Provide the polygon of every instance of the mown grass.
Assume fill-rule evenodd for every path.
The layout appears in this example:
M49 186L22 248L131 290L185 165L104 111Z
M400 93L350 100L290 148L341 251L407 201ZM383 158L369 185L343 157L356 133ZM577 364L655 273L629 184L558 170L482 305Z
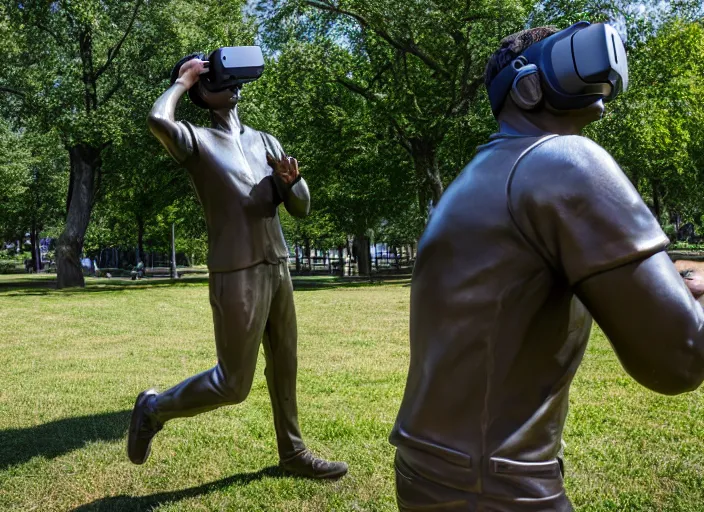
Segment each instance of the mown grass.
M0 510L163 511L225 510L344 511L394 511L392 448L386 441L402 396L408 361L408 285L403 281L380 285L362 285L314 279L299 280L296 298L299 320L299 416L306 442L318 455L349 461L351 473L339 482L323 483L284 477L275 468L277 457L262 356L251 395L245 403L193 418L171 422L155 439L152 456L145 466L132 466L125 456L125 438L129 412L136 394L149 386L165 388L215 363L206 280L197 277L176 283L165 281L137 282L90 280L84 291L54 291L41 279L14 276L0 279L0 376ZM639 387L624 374L602 334L595 330L583 365L574 383L566 433L567 487L578 511L704 511L704 402L700 391L676 398L658 396Z

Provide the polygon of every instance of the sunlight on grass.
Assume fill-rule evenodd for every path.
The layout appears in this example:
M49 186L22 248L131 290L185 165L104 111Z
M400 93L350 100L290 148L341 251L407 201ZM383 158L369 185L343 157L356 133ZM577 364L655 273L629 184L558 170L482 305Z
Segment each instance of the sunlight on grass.
M125 454L125 437L129 413L137 392L153 385L163 389L215 364L207 281L201 278L172 282L90 281L86 291L55 291L29 277L0 280L0 321L3 327L0 356L4 379L0 394L0 510L190 511L195 510L394 511L393 450L387 441L403 391L408 361L408 288L403 280L382 286L341 283L328 279L301 279L295 296L299 319L299 416L306 442L320 455L350 462L351 474L339 482L323 483L283 477L271 467L277 464L274 434L261 357L251 395L245 403L189 419L172 421L156 438L151 459L142 467L130 465ZM699 511L704 500L704 409L701 392L673 398L646 392L625 375L600 331L595 330L583 365L574 383L566 432L567 488L578 510Z

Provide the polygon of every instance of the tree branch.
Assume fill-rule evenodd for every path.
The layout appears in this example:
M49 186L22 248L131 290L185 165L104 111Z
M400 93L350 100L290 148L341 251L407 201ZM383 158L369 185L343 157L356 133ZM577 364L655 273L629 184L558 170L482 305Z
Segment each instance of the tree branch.
M369 88L370 88L378 81L379 81L385 72L392 68L392 64L390 63L386 63L388 64L383 65L376 75L375 75L369 83L368 89Z
M23 98L25 98L26 96L27 95L23 92L16 89L10 88L11 87L0 86L0 92L4 92L17 95Z
M374 94L367 89L352 81L345 78L339 78L335 81L349 90L363 97L372 103L377 99ZM391 123L396 133L399 144L410 154L412 154L412 147L403 129L396 118L387 113L385 115Z
M121 78L116 81L116 82L114 86L108 91L106 93L102 100L100 102L101 106L107 103L118 90L122 87L123 83L124 83L122 79Z
M394 38L385 30L375 27L364 17L356 13L342 9L324 0L304 0L304 4L314 8L349 17L355 20L362 28L370 30L383 39L393 47L403 52L409 53L416 56L430 68L446 78L450 77L448 71L436 60L427 54L412 41L403 42Z
M373 94L367 89L349 79L345 78L339 78L335 81L342 85L351 91L361 96L370 101L375 101L376 99Z
M465 114L473 97L483 82L483 78L479 78L462 85L462 93L458 101L448 109L447 113L448 117L454 117Z
M34 25L35 27L48 34L55 40L58 45L63 45L63 42L59 36L54 32L47 27L35 21Z
M137 16L139 10L144 0L137 0L132 15L131 19L125 32L117 44L109 49L106 62L97 70L94 76L94 80L97 80L109 67L119 52L122 45L131 31Z

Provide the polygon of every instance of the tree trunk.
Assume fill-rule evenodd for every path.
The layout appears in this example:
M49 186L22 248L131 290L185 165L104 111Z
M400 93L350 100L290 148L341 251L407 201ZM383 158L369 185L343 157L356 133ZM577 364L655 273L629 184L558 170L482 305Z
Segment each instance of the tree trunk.
M354 243L356 251L358 270L359 276L366 275L371 277L371 267L370 244L370 240L368 236L364 235L358 235L354 237Z
M337 251L338 249L338 256L339 272L340 276L344 277L345 262L344 255L344 247L342 246L338 246Z
M308 272L312 272L311 255L310 240L306 238L304 241L304 251L305 251L304 255L307 260L307 268Z
M36 229L34 223L30 230L30 241L32 253L32 259L31 257L33 272L37 273L41 270L40 253L38 245L39 245Z
M82 144L69 148L70 164L70 181L68 199L68 209L65 228L58 241L56 249L57 269L57 285L58 289L73 287L84 287L85 283L80 263L80 256L82 252L85 233L88 225L93 205L95 178L101 166L100 153L98 149Z
M295 263L296 273L300 275L301 269L301 265L300 248L297 244L295 247Z
M144 241L144 226L145 222L141 217L137 217L138 254L138 263L141 261L143 264L145 262Z
M178 277L176 262L175 236L175 223L172 223L171 238L171 279L178 279L179 275Z
M659 192L659 183L656 181L652 181L652 188L653 204L654 214L659 224L661 221L661 200Z
M437 145L432 141L417 138L411 140L411 152L419 185L419 199L420 211L423 213L428 212L430 201L432 209L436 206L444 191L444 189L440 175L439 164L437 158Z

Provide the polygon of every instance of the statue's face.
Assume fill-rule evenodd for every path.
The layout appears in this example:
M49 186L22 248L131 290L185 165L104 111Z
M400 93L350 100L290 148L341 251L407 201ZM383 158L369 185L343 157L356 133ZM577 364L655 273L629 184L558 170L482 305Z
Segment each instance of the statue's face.
M545 102L546 110L558 118L562 118L569 117L571 123L581 125L582 128L593 122L600 120L603 116L605 107L603 100L600 99L588 106L580 109L568 110L558 110L553 108L547 101Z
M201 85L203 84L198 84L199 88L199 94L203 100L211 110L217 110L234 108L238 103L240 95L240 89L238 88L225 90L217 92L211 92Z
M590 123L596 121L600 120L603 116L605 108L604 105L604 101L601 99L584 108L575 111L575 115L579 116L580 118L584 119L585 126Z

